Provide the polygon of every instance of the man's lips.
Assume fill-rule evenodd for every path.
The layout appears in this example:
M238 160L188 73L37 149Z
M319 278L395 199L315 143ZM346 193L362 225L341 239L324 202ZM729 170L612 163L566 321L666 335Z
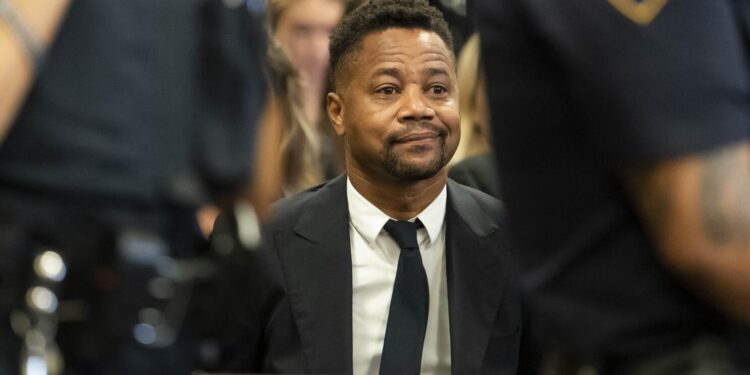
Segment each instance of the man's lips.
M440 137L437 132L427 131L423 131L421 132L415 132L404 135L399 137L395 139L395 142L400 143L416 142L421 141L427 140Z

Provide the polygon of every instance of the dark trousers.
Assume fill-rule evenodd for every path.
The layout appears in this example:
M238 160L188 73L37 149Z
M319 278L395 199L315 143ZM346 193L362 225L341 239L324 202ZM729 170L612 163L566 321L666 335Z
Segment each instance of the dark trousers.
M162 304L147 293L146 283L137 280L148 267L123 266L121 260L122 234L127 232L146 234L139 239L157 239L166 246L169 256L186 256L192 252L193 230L191 216L187 213L140 207L128 209L127 205L106 206L92 200L52 197L0 188L0 374L18 374L22 341L9 318L13 311L24 311L26 291L37 282L33 267L34 257L42 251L53 250L61 254L67 268L66 278L57 284L42 283L55 290L60 300L59 309L54 315L56 322L55 340L64 359L65 375L189 374L194 367L195 347L189 333L183 329L176 332L177 340L160 347L148 347L134 340L133 332L140 310ZM140 274L128 273L135 268Z

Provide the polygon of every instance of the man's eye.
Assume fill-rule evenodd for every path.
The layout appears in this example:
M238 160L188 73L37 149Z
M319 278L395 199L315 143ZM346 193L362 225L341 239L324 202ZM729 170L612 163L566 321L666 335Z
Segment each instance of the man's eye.
M432 93L433 94L438 95L442 95L446 93L447 91L447 90L444 86L436 85L437 86L432 86L430 89Z
M377 91L379 92L386 95L392 95L397 93L396 88L391 86L387 86L382 88L381 88Z

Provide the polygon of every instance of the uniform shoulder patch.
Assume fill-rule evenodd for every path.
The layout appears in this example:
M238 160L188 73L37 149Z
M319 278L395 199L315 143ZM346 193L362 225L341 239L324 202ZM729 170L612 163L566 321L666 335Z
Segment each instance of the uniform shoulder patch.
M640 26L647 26L656 18L669 0L608 0L609 3L624 16Z

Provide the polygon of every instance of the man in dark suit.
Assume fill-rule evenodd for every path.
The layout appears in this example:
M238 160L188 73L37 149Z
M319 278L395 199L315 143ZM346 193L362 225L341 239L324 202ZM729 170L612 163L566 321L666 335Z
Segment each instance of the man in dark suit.
M240 298L246 305L238 318L239 345L233 346L239 360L231 370L294 373L397 374L515 374L520 334L520 299L514 286L509 250L498 200L447 179L446 164L456 150L460 134L455 66L450 35L441 14L422 0L375 0L347 16L332 36L330 49L334 91L328 94L327 111L337 133L345 138L347 174L281 202L265 231L263 248L250 256L247 266L246 294Z

